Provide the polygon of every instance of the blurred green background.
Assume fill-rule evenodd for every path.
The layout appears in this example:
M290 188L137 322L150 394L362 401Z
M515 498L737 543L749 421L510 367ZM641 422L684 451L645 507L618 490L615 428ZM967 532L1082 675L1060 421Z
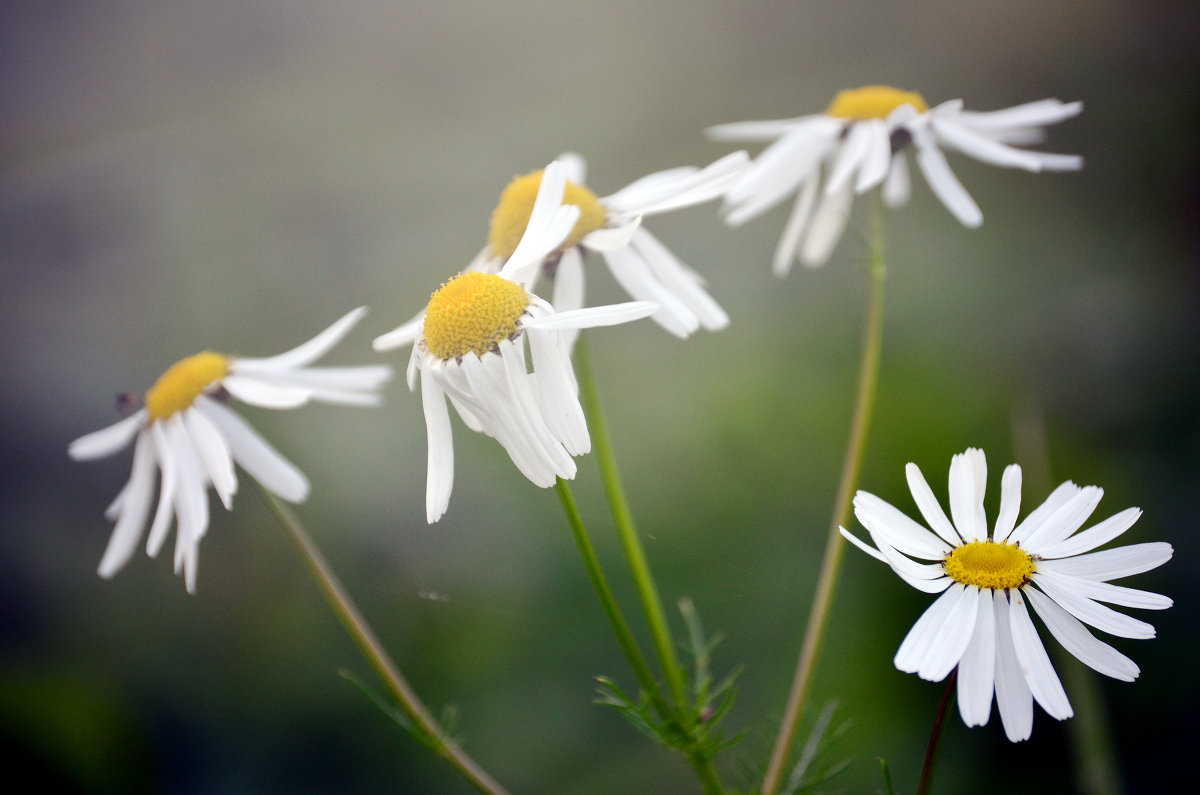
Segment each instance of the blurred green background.
M83 466L66 459L68 441L116 420L112 395L145 388L172 362L204 348L259 356L283 351L363 302L372 313L329 361L377 363L368 340L409 317L482 246L486 220L504 183L569 149L583 154L601 196L659 168L707 163L729 150L701 134L712 123L819 112L838 89L882 81L983 111L1050 96L1086 102L1084 115L1052 129L1047 149L1086 156L1081 174L1032 175L950 158L987 219L977 232L959 227L917 178L911 205L888 216L889 275L880 401L861 485L911 511L902 465L917 461L942 496L950 455L972 445L988 451L995 493L1002 465L1041 456L1015 432L1043 417L1052 477L1105 487L1098 518L1137 504L1146 514L1122 541L1170 540L1176 559L1126 583L1173 596L1154 641L1115 641L1144 671L1137 684L1101 681L1129 791L1159 792L1191 771L1196 731L1197 313L1197 6L1181 2L845 3L684 1L579 3L245 2L88 3L55 0L0 7L0 266L3 396L0 418L0 752L11 781L27 771L75 791L466 792L451 771L390 725L337 671L370 675L246 479L232 515L217 509L202 548L198 595L188 596L169 563L140 555L112 582L94 574L110 530L101 513L128 475L129 455ZM680 342L646 322L592 333L589 341L624 476L665 599L692 596L708 629L726 634L714 660L719 672L745 666L729 729L746 736L720 763L731 785L751 786L770 748L799 645L849 419L865 287L862 202L852 228L827 267L776 281L768 266L786 211L728 230L710 205L650 220L646 226L705 276L733 319L730 329ZM425 440L420 400L397 380L380 410L308 409L242 413L312 478L315 493L299 512L409 677L434 710L455 704L469 752L514 792L695 792L691 770L592 700L596 674L633 686L589 587L554 495L524 482L497 444L456 425L457 481L448 515L434 527L424 522ZM928 601L869 558L850 550L813 704L835 699L848 730L830 757L851 762L831 791L872 791L885 756L899 792L912 792L941 687L895 671L890 657ZM1059 792L1072 787L1066 728L1038 711L1032 741L1010 746L997 723L972 731L951 720L938 776L940 792ZM593 460L582 458L575 489L616 589L632 614L636 605L603 505ZM588 291L595 303L621 296L597 264ZM1028 476L1026 510L1042 496Z

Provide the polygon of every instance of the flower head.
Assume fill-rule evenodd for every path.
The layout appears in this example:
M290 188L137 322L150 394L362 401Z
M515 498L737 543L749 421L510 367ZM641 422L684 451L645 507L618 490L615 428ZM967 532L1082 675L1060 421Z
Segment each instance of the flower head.
M531 290L543 271L554 272L553 304L561 310L577 309L583 305L584 284L583 252L599 251L617 282L635 299L656 301L660 307L651 319L676 336L686 337L700 328L715 331L728 326L728 316L706 291L703 278L671 253L658 239L640 225L643 217L705 202L721 196L744 170L749 160L745 152L736 152L701 169L687 167L658 172L638 180L610 196L599 197L585 186L586 165L580 156L566 153L558 159L568 177L562 203L579 207L579 218L566 237L537 260L530 260L512 276ZM490 223L488 242L473 265L493 272L510 259L524 235L544 173L540 170L515 178L502 193Z
M910 180L905 151L912 144L918 166L934 193L960 222L973 229L983 222L979 208L950 169L942 149L953 149L985 163L1035 172L1079 170L1082 166L1082 157L1030 151L1015 145L1041 142L1046 127L1081 113L1082 102L1068 103L1047 99L992 112L967 112L958 98L930 108L920 94L885 86L869 86L840 92L824 113L783 120L733 123L710 128L709 135L720 140L763 140L772 142L724 197L725 222L737 226L767 211L795 191L798 196L773 260L775 273L784 276L797 256L807 266L816 267L828 260L846 225L854 197L882 184L882 199L889 208L905 204L910 196Z
M1011 464L1003 473L998 516L990 536L983 504L986 476L986 458L979 449L970 449L952 459L949 476L950 521L917 467L910 463L906 470L910 491L931 531L872 494L860 490L854 499L855 515L870 534L874 549L842 529L841 534L865 552L889 565L905 582L924 592L941 594L910 630L894 658L897 669L939 682L958 666L957 693L961 717L967 726L985 725L990 717L993 692L1007 737L1015 743L1031 736L1034 699L1056 720L1072 717L1071 706L1029 615L1028 603L1065 650L1102 674L1130 682L1140 674L1135 662L1092 635L1085 624L1123 638L1152 638L1153 626L1113 610L1100 602L1144 609L1166 609L1173 601L1161 595L1111 584L1112 580L1154 569L1172 558L1172 546L1162 542L1136 544L1099 551L1092 551L1125 532L1140 517L1140 510L1132 507L1077 533L1099 503L1103 490L1065 482L1019 524L1021 467Z
M497 273L477 268L460 273L434 292L424 311L413 320L374 340L376 351L413 344L408 370L409 389L415 389L419 373L428 438L427 519L432 524L446 512L453 483L454 461L447 397L469 428L496 438L519 469L535 486L550 487L558 477L571 480L577 471L572 456L588 453L591 444L570 359L571 335L583 328L618 324L653 315L659 305L645 301L590 308L558 309L527 289L543 261L568 240L583 214L578 205L562 203L567 184L565 167L556 160L541 173L519 236Z
M337 367L308 367L340 341L365 314L365 307L353 310L311 340L290 351L270 358L234 357L207 351L186 358L169 368L144 395L144 405L118 423L75 440L67 449L74 460L89 460L114 454L135 440L131 477L104 515L116 524L98 570L101 577L111 578L129 561L142 537L154 493L156 469L161 472L158 503L147 540L147 554L157 556L175 519L176 525L175 572L183 574L188 592L195 592L199 542L207 530L209 518L207 488L211 485L228 511L237 488L235 462L269 490L291 503L305 500L310 486L303 473L274 449L225 403L232 397L255 406L284 409L297 407L312 401L349 405L376 405L380 399L378 391L392 374L389 366Z

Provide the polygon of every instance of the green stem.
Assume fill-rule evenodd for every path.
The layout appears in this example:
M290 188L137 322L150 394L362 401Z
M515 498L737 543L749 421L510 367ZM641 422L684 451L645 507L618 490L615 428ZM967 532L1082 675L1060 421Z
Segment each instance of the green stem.
M957 673L956 667L947 680L947 685L939 705L932 728L917 788L916 795L928 795L932 786L940 742L944 731L946 714L953 699Z
M784 778L784 770L789 760L826 632L843 559L844 547L839 528L847 524L864 457L867 437L874 406L882 342L883 294L886 271L884 262L882 210L877 205L869 261L870 284L853 418L824 553L804 638L784 713L761 790L764 795L775 795Z
M633 520L619 475L599 403L598 395L585 344L581 336L576 345L575 360L582 400L603 485L617 532L634 579L636 589L650 629L652 640L672 701L677 709L682 710L687 706L686 682L675 653L675 646L655 584Z
M609 586L567 481L557 478L555 487L594 589L612 629L642 689L654 699L657 710L665 717L670 715L670 708L662 699L657 682L622 613Z
M690 735L693 727L684 717L688 709L687 685L675 653L675 643L670 631L656 586L639 538L617 469L611 445L600 407L598 393L583 338L579 337L575 349L575 367L593 446L613 521L634 579L636 589L650 629L652 640L674 707L665 703L656 682L651 690L660 714L682 732ZM724 792L724 788L710 758L706 754L684 750L685 754L702 782L706 793L714 795Z
M336 616L431 749L445 760L465 779L480 792L492 795L507 795L507 791L485 771L449 737L408 683L296 517L271 493L259 487L265 502L289 536Z

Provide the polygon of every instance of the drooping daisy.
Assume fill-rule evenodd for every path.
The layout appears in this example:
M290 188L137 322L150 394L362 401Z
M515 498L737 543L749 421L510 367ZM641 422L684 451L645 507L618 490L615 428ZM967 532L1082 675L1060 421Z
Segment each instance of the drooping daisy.
M1035 699L1056 720L1072 717L1072 708L1029 615L1027 602L1063 648L1096 671L1123 681L1133 681L1140 673L1135 662L1092 635L1086 624L1118 637L1154 638L1154 627L1101 604L1163 610L1173 603L1168 597L1112 584L1108 581L1154 569L1172 558L1172 546L1162 542L1142 543L1098 551L1092 551L1125 532L1140 517L1140 510L1132 507L1077 533L1095 509L1103 493L1101 488L1065 482L1019 524L1021 468L1012 464L1003 472L999 510L993 532L989 535L983 501L986 479L986 456L976 448L953 457L949 475L950 521L915 464L908 464L906 474L914 500L931 531L872 494L860 490L854 499L855 515L876 544L874 549L841 528L842 534L862 550L890 566L905 582L924 592L941 594L910 630L894 658L897 669L939 682L958 666L957 691L960 715L967 726L985 725L989 719L993 692L1007 737L1014 742L1030 737Z
M683 167L651 174L602 199L585 186L586 164L580 156L568 153L557 159L565 168L568 181L563 201L580 209L579 218L571 232L539 261L530 261L512 276L531 290L546 265L554 274L553 303L560 311L582 308L584 292L583 254L592 251L600 253L617 282L635 299L655 301L660 307L651 319L676 336L686 337L702 327L713 332L728 326L728 316L706 290L704 279L674 255L641 224L643 217L694 205L720 197L747 167L749 156L739 150L701 169ZM542 177L539 170L514 179L503 191L491 219L487 245L476 259L475 266L494 271L511 257L526 229Z
M841 91L824 113L783 120L733 123L710 128L707 133L716 140L772 141L726 195L723 210L727 224L738 226L770 209L794 191L799 193L774 257L774 273L786 275L794 258L813 268L828 260L846 225L854 197L882 184L883 203L892 208L906 203L910 194L910 176L904 152L912 144L919 168L936 196L961 223L973 229L983 223L980 209L950 169L942 148L956 150L985 163L1035 172L1079 170L1083 162L1079 156L1029 151L1014 145L1041 142L1045 126L1069 119L1082 111L1082 103L1046 99L992 112L964 111L962 99L950 100L930 109L920 94L879 85Z
M147 540L147 554L156 557L168 535L173 518L177 523L174 568L184 575L187 591L195 593L199 543L209 524L207 488L211 484L228 511L238 486L234 462L283 500L298 503L306 498L310 487L306 477L226 405L230 397L261 407L283 409L299 407L311 401L362 406L379 404L378 390L392 376L389 366L335 367L308 367L332 348L362 319L365 306L350 312L314 338L287 353L267 358L236 357L205 351L177 362L145 393L143 406L117 424L74 440L67 452L76 461L112 456L135 440L131 477L104 514L116 525L99 566L99 575L110 579L129 561L142 537L154 493L156 470L162 471L158 502Z
M469 428L497 439L523 474L538 487L551 487L558 477L572 480L577 469L572 457L590 451L590 438L578 396L578 386L571 366L569 333L584 328L619 324L652 315L659 305L645 301L561 311L526 289L522 275L538 268L547 255L565 240L580 216L579 206L562 204L566 181L565 168L557 161L546 167L526 228L498 274L472 269L459 274L434 292L425 310L415 319L374 340L374 349L382 351L413 344L406 380L414 391L419 373L428 438L427 519L432 524L446 512L453 483L454 461L447 397ZM533 369L526 362L526 341Z

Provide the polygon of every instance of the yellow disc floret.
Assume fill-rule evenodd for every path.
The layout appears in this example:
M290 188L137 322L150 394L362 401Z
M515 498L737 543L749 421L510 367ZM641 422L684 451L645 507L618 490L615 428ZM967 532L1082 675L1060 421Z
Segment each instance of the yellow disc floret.
M220 354L206 351L179 361L165 372L145 394L145 403L151 421L164 420L190 406L197 397L213 384L227 375L229 360Z
M427 307L424 323L424 342L429 351L443 360L463 356L471 351L481 356L515 333L520 318L531 300L522 286L497 275L479 272L467 272L454 277L433 294Z
M998 543L989 540L968 543L953 550L943 561L946 573L957 582L985 589L1001 590L1020 588L1036 570L1033 558L1016 544Z
M899 106L906 104L912 105L920 114L930 110L920 93L903 91L889 86L875 85L839 92L826 111L827 115L839 118L854 119L884 119Z
M512 255L525 232L542 179L542 171L539 170L514 179L503 191L498 204L491 217L488 244L492 254L506 259ZM581 214L571 233L557 250L565 250L579 245L586 235L605 226L606 213L595 194L587 188L568 181L565 187L562 203L579 206Z

